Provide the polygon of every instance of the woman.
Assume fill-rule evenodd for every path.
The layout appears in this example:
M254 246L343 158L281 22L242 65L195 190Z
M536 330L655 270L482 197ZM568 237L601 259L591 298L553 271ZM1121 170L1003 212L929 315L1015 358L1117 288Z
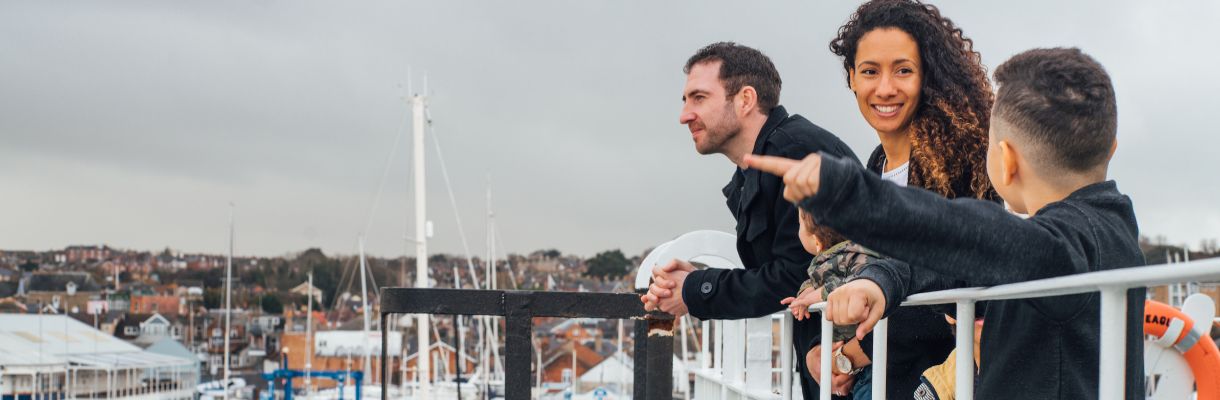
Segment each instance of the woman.
M868 160L866 167L896 184L918 186L948 197L970 197L998 200L986 175L985 162L989 116L993 95L978 53L973 50L972 41L934 6L914 0L875 0L861 5L830 43L831 51L842 58L849 88L854 94L862 116L877 133L881 143ZM888 381L886 398L910 398L924 370L943 361L953 348L954 338L938 307L903 307L890 317ZM852 389L853 399L868 398L868 371L853 376L837 375L832 385L837 393ZM853 361L853 369L868 366L872 341L870 335L859 341L846 343L843 352ZM814 346L807 359L816 380L820 348Z

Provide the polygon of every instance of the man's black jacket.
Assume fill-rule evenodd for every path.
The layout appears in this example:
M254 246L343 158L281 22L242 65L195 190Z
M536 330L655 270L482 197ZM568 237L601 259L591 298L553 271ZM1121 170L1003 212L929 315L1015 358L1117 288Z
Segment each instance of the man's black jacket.
M798 237L799 224L796 207L782 197L783 187L781 178L754 170L737 169L730 183L723 189L727 205L736 220L737 248L745 269L705 269L692 272L685 280L681 295L691 316L702 319L737 319L759 317L784 309L780 302L783 298L795 295L798 288L807 279L806 270L813 256L805 251ZM770 113L756 140L752 154L777 156L800 159L811 153L820 152L858 161L854 153L837 137L798 115L789 115L782 106L776 106ZM796 358L803 396L810 399L816 396L817 384L807 372L804 354L820 326L816 321L809 319L794 323L793 348L803 355Z
M706 269L694 271L686 278L681 296L691 315L700 319L737 319L759 317L784 309L780 302L783 298L794 296L801 283L807 280L806 269L813 256L805 251L798 238L799 225L795 206L782 197L783 186L781 178L754 170L736 170L731 181L723 190L728 207L736 219L737 248L745 269ZM789 115L782 106L777 106L770 113L757 139L752 154L800 159L813 152L823 152L859 162L854 153L839 138L798 115Z

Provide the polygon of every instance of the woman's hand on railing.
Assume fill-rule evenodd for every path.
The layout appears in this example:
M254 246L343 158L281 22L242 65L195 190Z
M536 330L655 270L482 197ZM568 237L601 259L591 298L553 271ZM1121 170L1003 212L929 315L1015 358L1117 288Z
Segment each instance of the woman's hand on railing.
M833 321L835 325L845 325L858 324L857 333L857 338L865 336L884 315L886 300L881 288L874 282L866 279L858 279L841 286L829 294L824 314L826 319Z
M831 392L837 396L846 396L850 391L854 383L855 376L848 374L842 374L832 368L832 373ZM820 359L821 345L816 345L806 354L806 364L809 372L816 382L820 383L821 378ZM842 346L843 342L837 342L832 349L832 351Z

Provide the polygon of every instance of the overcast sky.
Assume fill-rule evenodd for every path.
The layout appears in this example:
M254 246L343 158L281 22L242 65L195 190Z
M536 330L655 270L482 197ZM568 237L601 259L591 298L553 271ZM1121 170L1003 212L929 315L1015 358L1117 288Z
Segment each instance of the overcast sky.
M427 72L434 137L440 142L471 251L485 253L485 193L490 182L502 251L525 252L547 247L586 256L617 247L631 255L693 229L733 229L720 190L735 168L722 156L698 156L679 117L684 59L709 42L729 40L760 48L774 60L784 80L781 103L840 136L863 157L879 142L857 110L838 61L826 45L858 2L452 1L336 2L332 1L75 1L5 0L0 7L0 249L48 250L75 244L103 244L124 248L224 253L230 200L236 204L238 255L279 255L318 246L329 253L354 253L358 234L367 230L369 252L383 257L401 254L410 217L408 69L418 92ZM1034 47L1077 45L1106 65L1116 84L1119 104L1119 147L1110 174L1135 201L1142 233L1196 246L1200 239L1220 237L1220 184L1215 159L1220 143L1216 107L1220 1L1022 2L941 1L935 3L972 38L990 70L1015 53ZM428 143L428 211L436 227L430 250L460 254L462 246L434 147ZM398 144L378 208L373 201L397 139Z

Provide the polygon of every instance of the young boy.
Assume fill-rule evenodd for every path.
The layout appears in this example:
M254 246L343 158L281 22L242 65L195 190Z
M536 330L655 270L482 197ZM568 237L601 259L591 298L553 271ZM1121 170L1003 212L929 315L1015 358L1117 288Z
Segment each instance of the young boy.
M1076 49L1034 49L1014 56L996 69L997 94L990 125L987 167L992 184L1015 212L1032 216L1025 220L992 203L970 199L947 200L929 192L887 184L851 163L817 153L799 161L751 156L749 166L784 177L786 198L813 214L814 218L864 246L909 263L910 268L866 268L858 278L831 294L827 316L839 323L860 323L859 331L866 332L883 314L893 310L909 294L932 289L918 283L929 270L976 285L988 286L1145 264L1137 243L1138 229L1131 201L1107 177L1108 164L1116 145L1116 105L1110 77L1095 60ZM977 399L1094 399L1098 397L1099 333L1099 295L1093 293L1043 298L994 301L986 304L987 327L981 338ZM1142 327L1144 288L1127 291L1126 398L1137 399L1144 395Z
M798 208L799 238L805 250L815 256L808 268L809 279L801 285L796 296L782 299L780 303L786 305L797 320L803 320L809 317L808 307L822 300L832 291L844 284L866 266L883 259L880 255L850 241L826 226L816 224L811 215ZM866 363L867 356L859 345L847 342L856 336L856 326L834 326L833 340L836 344L832 364L837 375L850 375L856 377L851 385L840 382L840 377L836 376L833 393L841 397L850 390L852 399L871 399L871 369L854 367ZM816 365L818 352L811 350L806 355L807 365Z
M846 240L843 236L825 226L816 224L809 213L798 209L799 232L798 236L805 250L815 256L808 268L809 279L800 286L796 296L783 299L780 304L787 305L797 320L802 320L809 317L808 307L826 298L830 293L853 277L867 265L881 259L881 256L859 245ZM840 341L855 338L855 327L843 326L836 326L834 332L834 341Z

